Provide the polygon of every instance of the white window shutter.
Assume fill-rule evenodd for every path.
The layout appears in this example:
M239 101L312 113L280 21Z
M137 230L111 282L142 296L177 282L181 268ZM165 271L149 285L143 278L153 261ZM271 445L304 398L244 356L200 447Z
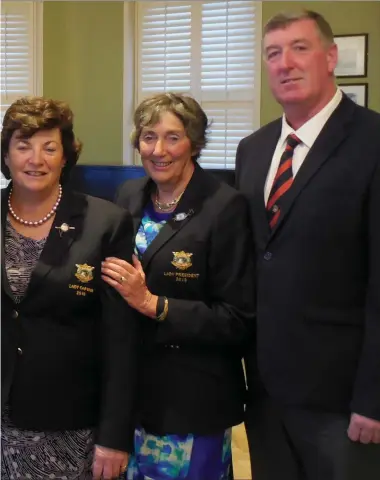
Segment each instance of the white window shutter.
M253 100L255 69L255 7L252 1L238 1L202 2L202 41L201 86L202 100L210 101L215 100L231 101L235 100L242 101Z
M139 6L140 21L139 38L138 43L140 50L138 57L138 72L139 80L137 84L139 88L138 98L142 98L150 94L166 91L189 92L190 88L191 31L191 8L189 4L182 5L175 2L138 2Z
M35 13L35 9L32 1L23 1L17 2L6 1L1 3L1 120L8 106L18 98L25 95L33 95L36 91L36 70L35 47L35 21L34 17Z
M255 123L253 107L246 103L232 102L218 102L208 103L204 102L203 107L209 118L213 121L210 129L209 144L202 154L200 163L204 168L227 169L234 169L236 152L237 147L240 140L252 133Z
M199 161L202 166L208 168L234 168L236 150L239 140L253 131L259 126L257 99L260 93L260 35L261 11L259 2L239 0L213 1L154 2L138 2L137 29L138 34L137 45L137 104L148 95L165 91L171 91L191 94L199 101L212 123L210 130L210 141Z

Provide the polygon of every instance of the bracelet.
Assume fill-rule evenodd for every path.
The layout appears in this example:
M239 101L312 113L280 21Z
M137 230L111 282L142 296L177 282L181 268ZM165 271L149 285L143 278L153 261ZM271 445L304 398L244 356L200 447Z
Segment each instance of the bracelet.
M168 301L167 297L159 297L159 299L157 303L157 310L162 312L156 315L156 320L159 321L163 321L167 317L168 311ZM162 299L164 303L163 309L158 307L162 305Z
M165 304L165 297L161 296L158 296L157 302L156 309L155 317L157 318L158 317L163 313Z

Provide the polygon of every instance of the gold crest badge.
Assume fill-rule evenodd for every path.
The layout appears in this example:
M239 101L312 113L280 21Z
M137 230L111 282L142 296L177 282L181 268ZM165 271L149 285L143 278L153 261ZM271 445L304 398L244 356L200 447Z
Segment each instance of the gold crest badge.
M171 263L177 268L180 270L185 270L191 267L192 265L191 258L193 254L191 253L187 253L183 251L179 251L181 252L172 252L174 256L174 257Z
M76 264L77 270L76 274L75 272L75 277L79 280L84 283L86 283L92 280L93 280L93 271L95 267L90 266L86 264Z

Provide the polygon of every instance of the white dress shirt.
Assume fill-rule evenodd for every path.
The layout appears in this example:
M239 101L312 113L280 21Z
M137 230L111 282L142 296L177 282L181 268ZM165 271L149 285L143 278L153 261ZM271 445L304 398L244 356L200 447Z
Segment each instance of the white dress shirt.
M313 144L327 121L339 104L342 98L342 91L338 88L334 96L324 108L304 124L296 131L288 124L284 113L282 117L282 131L276 147L268 173L264 190L264 194L265 204L267 204L270 192L280 161L283 152L285 151L287 135L294 133L302 142L296 147L294 151L292 164L293 178L295 177Z

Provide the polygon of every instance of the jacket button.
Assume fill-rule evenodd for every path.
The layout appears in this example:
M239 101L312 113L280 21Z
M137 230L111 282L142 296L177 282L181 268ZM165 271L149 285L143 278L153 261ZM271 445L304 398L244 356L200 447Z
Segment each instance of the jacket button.
M267 261L272 259L272 253L268 251L266 253L265 251L264 257L265 261L266 259Z
M14 319L18 318L19 314L18 315L18 311L14 310L12 312L12 318Z
M19 355L23 355L23 352L21 348L19 347L18 346L17 351Z

